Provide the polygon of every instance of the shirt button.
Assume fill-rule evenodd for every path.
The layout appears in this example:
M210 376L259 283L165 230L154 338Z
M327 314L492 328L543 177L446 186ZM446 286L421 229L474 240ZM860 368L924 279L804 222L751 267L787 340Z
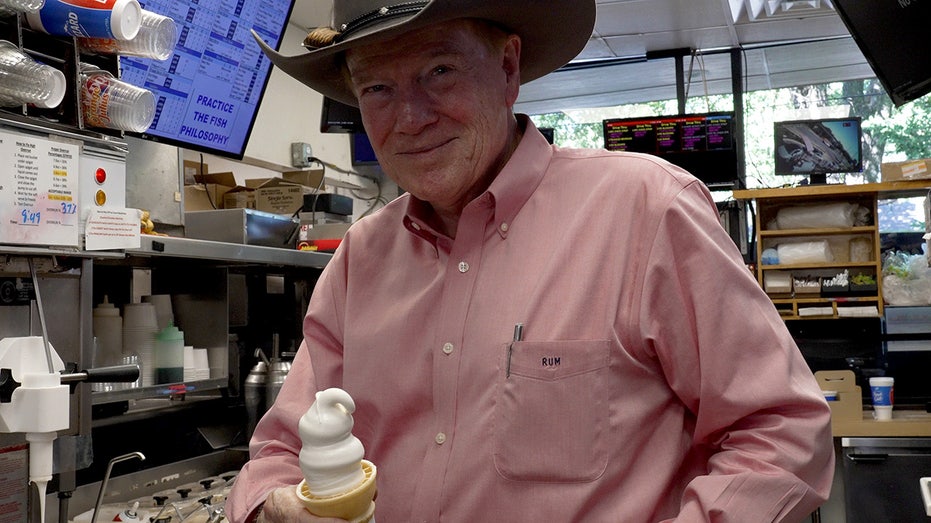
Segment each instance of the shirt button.
M442 350L444 354L449 355L453 352L454 348L453 344L451 343L445 343L442 348Z
M509 227L508 223L504 222L500 224L499 228L501 232L507 232L509 228Z
M462 262L459 262L458 269L460 273L464 273L468 272L469 268L470 268L468 263L464 261L460 261Z
M440 432L436 434L435 438L435 442L440 445L444 444L446 440L447 437L445 433L441 432Z

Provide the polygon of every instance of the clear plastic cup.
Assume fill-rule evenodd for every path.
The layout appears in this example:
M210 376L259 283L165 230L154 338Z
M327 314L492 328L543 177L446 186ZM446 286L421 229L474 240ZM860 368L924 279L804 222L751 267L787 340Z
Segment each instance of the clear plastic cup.
M0 16L9 16L17 14L21 12L26 13L37 12L44 4L44 0L0 0Z
M108 128L133 132L143 132L151 126L155 115L155 98L152 92L121 81L105 71L82 68L80 87L79 91L82 115L87 126Z
M177 27L173 19L142 9L141 25L136 36L130 40L122 40L99 38L78 38L79 46L86 51L105 54L117 54L164 60L168 59L171 55L177 42L178 36Z
M60 104L64 96L66 86L64 74L53 67L36 62L15 45L8 41L0 40L0 105L9 106L21 105L25 103L47 108L54 107Z

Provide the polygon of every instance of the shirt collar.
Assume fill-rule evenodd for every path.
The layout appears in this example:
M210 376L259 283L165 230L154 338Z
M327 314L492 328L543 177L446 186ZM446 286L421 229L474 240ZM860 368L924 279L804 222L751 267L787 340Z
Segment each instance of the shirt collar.
M521 209L539 185L550 162L553 154L552 148L527 115L517 114L518 124L525 129L523 137L506 165L495 178L485 193L478 196L476 200L489 199L494 207L496 229L500 235L506 236L512 222ZM439 235L431 225L432 219L432 209L428 204L411 196L404 221L405 227L414 234L429 239L425 234Z

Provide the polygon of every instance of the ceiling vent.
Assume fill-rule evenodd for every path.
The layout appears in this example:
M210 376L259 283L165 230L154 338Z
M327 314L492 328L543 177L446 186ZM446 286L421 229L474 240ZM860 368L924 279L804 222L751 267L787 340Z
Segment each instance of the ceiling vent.
M727 0L730 6L732 15L735 22L744 21L761 21L776 18L806 17L819 14L833 14L835 10L831 0Z

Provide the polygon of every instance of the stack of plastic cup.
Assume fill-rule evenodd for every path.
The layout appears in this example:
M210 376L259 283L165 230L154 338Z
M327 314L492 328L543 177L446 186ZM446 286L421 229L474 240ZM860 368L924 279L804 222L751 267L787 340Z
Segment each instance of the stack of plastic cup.
M10 16L15 15L21 12L26 13L38 11L44 4L44 0L0 0L0 16Z
M197 380L196 368L194 358L194 347L190 345L185 345L183 354L184 358L183 363L183 381L188 382Z
M151 126L155 116L155 97L150 91L135 86L117 79L110 73L82 65L79 89L82 114L85 124L92 127L100 127L135 132L143 132Z
M150 58L163 61L170 57L175 47L178 37L177 26L171 18L142 9L141 25L136 36L130 40L122 40L102 38L78 38L79 46L85 51L106 54L117 54Z
M205 380L210 378L210 361L208 352L206 348L193 348L193 358L195 370L195 380Z
M158 331L155 307L150 303L125 304L123 312L123 354L137 354L141 371L141 386L155 385L155 371L156 367L154 347Z
M26 104L32 104L38 107L49 108L58 106L64 97L66 85L64 73L53 67L36 62L15 45L8 41L0 40L0 105L11 106Z

